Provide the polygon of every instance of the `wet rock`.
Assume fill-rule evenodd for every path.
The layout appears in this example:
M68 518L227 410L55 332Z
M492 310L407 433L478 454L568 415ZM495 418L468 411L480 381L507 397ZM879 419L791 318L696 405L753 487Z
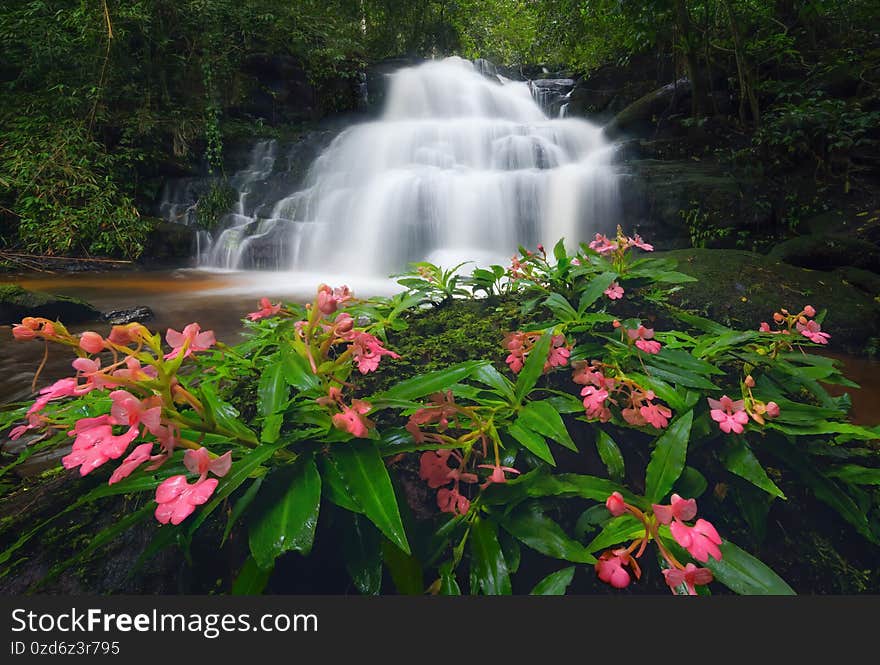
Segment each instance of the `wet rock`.
M568 100L568 95L572 91L574 84L574 80L569 78L548 78L544 79L537 79L529 81L529 86L533 96L538 103L542 108L550 117L558 117L563 106Z
M771 256L788 264L818 270L830 270L838 267L849 266L880 273L880 247L870 242L850 236L827 234L815 234L792 238L777 245L771 252Z
M691 94L691 84L685 77L676 81L663 86L646 94L619 112L605 128L605 133L611 138L616 138L627 135L634 136L646 136L654 133L662 118L678 114L686 113L689 107Z
M828 309L822 329L832 334L827 350L860 352L864 350L880 325L880 304L869 293L854 287L847 276L838 272L821 272L796 267L754 252L723 249L687 249L665 252L657 252L656 256L673 258L678 261L678 270L696 277L699 281L685 284L669 297L673 304L698 311L726 325L747 329L757 329L762 321L770 321L773 312L783 307L795 312L809 303L819 311Z
M46 318L52 320L62 320L65 324L99 320L101 316L100 312L89 303L75 298L34 291L29 291L17 285L2 285L0 289L0 325L8 325L20 322L22 318L29 316Z
M145 247L140 259L142 261L169 260L185 258L189 258L194 255L196 240L196 228L179 223L175 223L155 218L152 222L152 229L145 243Z
M154 312L148 306L137 306L130 308L110 311L102 314L104 320L112 325L124 325L130 323L147 321L154 317Z
M763 238L773 223L772 207L760 190L759 183L742 174L731 171L727 166L710 160L680 159L673 160L628 158L626 167L629 175L623 189L628 193L623 199L623 218L630 220L661 249L672 249L700 244L706 247L734 247L745 238Z

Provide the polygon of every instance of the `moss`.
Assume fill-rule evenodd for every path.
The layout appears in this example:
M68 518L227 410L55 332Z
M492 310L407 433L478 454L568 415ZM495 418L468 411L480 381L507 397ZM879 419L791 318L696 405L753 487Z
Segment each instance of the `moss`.
M27 316L43 317L55 320L62 320L66 323L74 323L93 320L100 318L100 312L87 302L76 298L26 290L20 286L13 284L0 285L0 326L15 323Z
M772 314L780 308L796 311L810 303L819 311L828 309L822 326L831 333L831 348L862 353L868 344L870 337L880 324L880 305L872 295L854 286L840 274L808 270L785 264L756 253L738 250L689 249L664 252L656 255L676 259L680 271L698 278L698 282L684 284L669 297L674 305L699 312L729 326L745 329L756 329L762 321L770 321Z
M416 375L442 369L456 363L468 360L487 359L495 360L499 369L507 369L503 361L505 354L502 342L505 335L536 319L535 315L523 316L521 312L521 299L514 297L495 297L486 299L448 301L436 307L420 311L405 319L408 327L404 330L389 332L387 347L402 356L399 360L384 360L379 372L365 377L357 383L365 394L385 389L398 382Z

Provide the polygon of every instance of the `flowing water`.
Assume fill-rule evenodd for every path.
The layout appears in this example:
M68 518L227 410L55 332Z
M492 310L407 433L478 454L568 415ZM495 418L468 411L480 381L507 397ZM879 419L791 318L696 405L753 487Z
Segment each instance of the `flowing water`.
M384 109L378 121L357 124L340 133L312 165L304 182L292 192L262 184L284 171L283 147L273 140L255 144L249 165L231 179L240 196L235 209L224 221L224 228L200 258L203 266L216 268L327 271L380 278L405 268L408 262L427 260L447 266L460 261L505 262L518 246L551 245L563 236L572 248L598 231L613 230L619 218L619 176L614 166L614 147L605 140L600 127L578 118L548 118L547 89L484 74L485 68L456 57L399 70L392 75Z

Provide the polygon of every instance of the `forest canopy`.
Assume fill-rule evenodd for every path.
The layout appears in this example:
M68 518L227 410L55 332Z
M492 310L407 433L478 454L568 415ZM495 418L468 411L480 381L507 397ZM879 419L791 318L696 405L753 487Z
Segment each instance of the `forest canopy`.
M36 253L138 256L150 227L144 215L173 164L207 163L209 168L222 170L223 143L231 119L229 111L254 92L248 74L263 55L291 58L314 92L313 117L352 109L357 95L352 94L367 64L388 58L457 55L508 65L543 65L546 70L582 74L641 53L671 60L676 74L688 77L693 86L693 116L712 113L711 90L719 78L731 80L738 96L737 121L754 131L769 107L781 102L798 105L803 115L830 114L829 123L843 122L842 134L864 132L874 117L798 95L801 80L845 66L861 77L878 67L878 4L869 0L657 0L318 0L237 2L233 0L83 0L8 0L0 9L0 87L5 103L0 113L0 248L13 246Z

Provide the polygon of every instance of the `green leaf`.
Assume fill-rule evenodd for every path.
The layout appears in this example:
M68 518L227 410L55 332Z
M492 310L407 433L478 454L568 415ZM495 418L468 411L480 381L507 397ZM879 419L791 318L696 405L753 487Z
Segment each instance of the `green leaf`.
M581 315L602 296L604 292L619 275L615 272L604 272L592 279L583 291L578 306L578 314Z
M787 583L765 564L728 541L723 541L720 547L722 555L721 562L710 557L705 566L711 570L716 580L720 582L736 593L742 595L795 595L794 591Z
M512 513L504 518L501 523L503 528L529 547L545 555L578 563L593 563L597 561L588 550L565 534L561 527L555 522L544 514L538 502L530 502L520 506Z
M543 304L548 308L561 323L577 321L578 317L578 313L561 294L553 292L545 300Z
M439 593L446 596L461 596L461 591L456 578L455 572L452 566L452 562L449 561L440 566L439 570L441 583Z
M706 490L708 486L708 482L704 476L695 468L690 466L686 466L674 486L676 493L685 498L699 498Z
M693 410L681 415L671 423L668 429L657 441L646 471L646 487L645 498L652 503L657 503L669 492L684 469L690 431L693 420Z
M626 543L645 534L645 526L631 514L624 514L609 520L598 535L585 548L590 552L597 552L617 545Z
M270 415L280 412L287 403L289 395L289 389L285 380L283 363L275 362L261 373L258 385L258 413L264 418Z
M537 432L576 452L578 450L571 437L558 411L547 401L532 401L523 406L515 423Z
M233 584L231 595L257 595L262 593L273 571L273 567L265 568L258 565L253 557L248 557Z
M530 595L565 595L567 589L573 579L575 571L575 566L571 566L550 574L537 583L530 593Z
M596 444L599 455L608 470L610 478L616 482L623 482L625 471L625 466L623 457L617 444L605 431L600 429L597 435Z
M793 445L785 441L767 441L768 449L777 457L786 463L799 475L801 479L813 492L817 498L833 508L847 521L854 526L866 539L877 544L878 540L873 533L868 522L867 517L851 497L845 492L833 481L818 470L807 456Z
M495 367L490 364L485 364L478 367L471 375L472 380L485 384L503 396L510 402L514 401L514 388L513 383L501 374Z
M515 422L507 427L507 433L515 439L524 447L541 459L554 466L556 464L548 445L543 436Z
M385 563L388 568L396 588L399 593L407 595L421 595L425 589L423 578L423 570L420 562L412 554L404 552L390 541L383 537L381 546Z
M534 345L529 352L524 365L519 374L515 386L515 400L516 404L520 404L525 396L533 389L538 379L543 373L543 369L548 357L552 336L549 332L545 332Z
M376 446L371 441L353 440L347 444L333 446L330 454L345 485L357 504L361 507L368 518L398 547L407 554L411 552L402 523L398 506L388 471Z
M510 595L512 592L508 569L498 539L497 531L494 523L488 520L477 518L472 525L469 538L471 553L471 560L472 572L482 591L486 595ZM472 588L471 593L475 594L477 590Z
M328 456L322 456L320 460L321 464L322 486L322 492L327 499L336 505L348 511L356 513L363 513L363 510L351 496L339 471L334 460Z
M255 479L241 497L235 504L229 514L221 541L221 545L225 543L234 525L253 501L257 494L262 484L264 478L262 476Z
M412 400L444 390L468 377L480 368L488 364L487 361L468 361L440 370L417 376L398 383L387 391L374 396L372 401L376 402L386 400Z
M270 499L269 508L252 521L249 528L249 543L252 556L260 567L266 569L272 566L276 558L285 552L293 550L308 555L312 547L319 513L321 492L321 479L312 456L298 458L290 472L277 472L269 479L275 484L283 483L281 488L267 488L262 495Z
M209 384L205 383L199 386L203 404L206 408L207 414L216 424L243 440L253 443L257 443L257 439L253 432L239 420L239 412L231 405L218 398L214 387Z
M727 438L723 455L723 463L728 470L750 482L767 493L785 500L785 495L773 482L767 475L765 470L750 448L742 438L734 436Z
M587 475L573 474L563 474L551 475L544 470L539 469L502 484L493 484L481 496L485 502L493 505L502 504L510 504L522 499L555 496L567 498L575 497L591 499L603 503L615 491L621 492L626 502L647 509L651 504L643 498L635 495L622 486L610 480Z
M870 468L853 464L842 464L827 471L827 475L851 484L864 485L880 485L880 468Z
M321 384L318 378L312 370L306 358L299 355L292 347L287 346L282 348L281 354L282 366L282 372L285 380L290 386L294 387L303 392L320 388Z
M381 592L383 555L382 550L382 536L369 520L363 516L355 513L344 513L340 520L344 523L342 537L346 568L354 584L360 593L364 595L377 595Z

